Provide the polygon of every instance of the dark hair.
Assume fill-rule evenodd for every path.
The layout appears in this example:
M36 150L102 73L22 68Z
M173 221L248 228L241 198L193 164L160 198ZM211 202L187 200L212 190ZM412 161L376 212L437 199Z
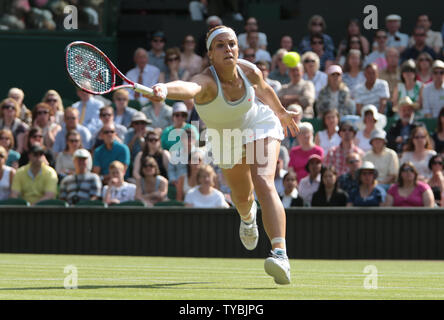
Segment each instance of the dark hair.
M320 39L324 45L324 39L322 34L320 33L315 33L311 35L310 36L310 43L312 43L314 39Z
M30 139L33 135L38 134L44 135L43 134L42 128L38 127L35 126L31 128L28 133L27 141L26 145L28 150L31 148L32 144L30 143ZM43 148L43 144L42 142L42 146Z
M324 129L328 129L327 128L325 121L326 118L330 113L334 113L337 117L338 118L338 122L340 122L340 115L337 109L330 109L326 111L322 114L322 124Z
M345 56L347 56L351 49L351 38L355 37L358 38L359 42L359 50L361 53L361 57L363 57L365 56L363 48L361 38L360 40L360 35L348 35L346 41L346 47L344 53ZM357 50L356 48L355 50Z
M152 161L155 165L155 176L160 175L160 170L158 165L156 159L151 156L147 156L141 159L141 164L139 172L140 176L144 178L145 176L143 170L144 172L144 163L150 162Z
M270 70L270 65L268 61L264 60L260 60L255 63L256 65L256 66L260 67L258 66L265 66L267 70Z
M325 195L325 185L323 181L324 176L327 171L329 171L333 173L336 177L335 186L334 184L334 189L333 193L335 193L338 189L338 173L335 167L333 166L329 166L325 167L323 166L321 170L321 175L320 184L318 188L317 192L320 192Z
M413 164L414 163L408 162L406 162L402 164L399 169L398 180L398 185L401 187L403 187L404 182L403 184L402 173L404 168L407 167L408 167L412 168L415 175L414 184L415 186L417 183L418 172L417 170Z
M54 115L54 111L52 107L47 103L46 102L43 102L39 103L33 108L32 113L32 122L34 122L35 121L37 117L37 113L39 108L42 109L46 109L49 113L49 115L50 117Z
M437 158L441 158L439 159L443 160L443 156L442 156L438 154L433 156L432 156L429 161L428 164L429 171L430 170L432 170L432 164ZM443 166L444 168L444 164L443 162Z
M444 117L444 107L442 107L437 118L437 123L436 132L440 133L441 132L442 132L444 128L440 120L441 117Z
M173 47L171 48L170 48L165 51L164 62L166 65L168 62L168 58L173 55L177 55L177 56L179 59L180 62L181 54L180 49L177 47Z
M65 147L64 151L67 151L69 147L68 144L68 137L72 135L78 135L76 136L80 137L80 144L79 148L83 148L83 146L81 137L80 133L77 130L73 129L72 130L68 130L65 137L66 144L65 142Z

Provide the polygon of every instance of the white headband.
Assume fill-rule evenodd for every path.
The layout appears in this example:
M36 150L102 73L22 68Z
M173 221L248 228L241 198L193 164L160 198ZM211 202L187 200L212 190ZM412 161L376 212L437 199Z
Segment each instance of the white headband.
M236 38L236 35L234 31L230 28L226 27L222 27L222 28L217 29L213 32L211 34L208 39L206 44L207 48L208 51L214 38L218 35L222 33L228 33L232 35Z

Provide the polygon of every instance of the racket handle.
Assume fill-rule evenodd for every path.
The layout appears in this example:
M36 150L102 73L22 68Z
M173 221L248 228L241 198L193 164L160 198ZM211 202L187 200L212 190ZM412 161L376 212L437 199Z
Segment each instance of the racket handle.
M133 87L135 91L140 93L152 96L153 95L153 91L152 88L147 87L143 85L136 83L134 83L134 87Z

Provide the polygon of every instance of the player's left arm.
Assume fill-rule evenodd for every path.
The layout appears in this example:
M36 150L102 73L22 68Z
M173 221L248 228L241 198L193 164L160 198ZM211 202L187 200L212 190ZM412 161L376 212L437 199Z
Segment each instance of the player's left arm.
M287 131L286 128L288 128L293 136L294 136L300 131L293 117L299 115L295 112L286 110L282 105L280 101L275 92L270 85L267 84L263 78L262 72L256 67L252 67L248 65L241 65L241 66L249 80L254 87L257 96L264 104L269 106L280 120L284 130L285 135L287 135Z

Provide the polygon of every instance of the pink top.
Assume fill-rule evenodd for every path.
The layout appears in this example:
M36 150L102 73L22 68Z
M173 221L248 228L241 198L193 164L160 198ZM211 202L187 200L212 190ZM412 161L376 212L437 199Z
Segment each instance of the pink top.
M388 192L393 198L393 206L398 207L421 207L424 205L422 195L427 189L430 189L430 186L424 182L418 181L416 187L408 197L404 197L399 194L398 189L398 184L394 184L389 188Z
M302 146L296 146L292 148L289 155L290 159L288 166L293 168L297 176L297 180L299 184L301 179L308 175L308 173L305 169L308 159L312 154L317 154L323 159L324 152L322 147L315 145L312 149L308 150L302 150Z

